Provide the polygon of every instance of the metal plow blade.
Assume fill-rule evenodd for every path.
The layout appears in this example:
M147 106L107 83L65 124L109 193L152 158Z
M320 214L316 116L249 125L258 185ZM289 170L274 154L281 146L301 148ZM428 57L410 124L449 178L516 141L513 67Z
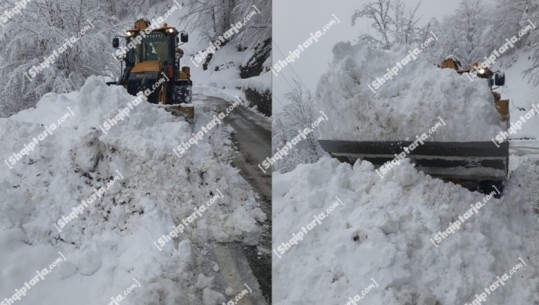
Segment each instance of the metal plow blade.
M159 107L163 108L174 115L179 116L183 116L189 123L193 123L194 119L194 106L191 104L176 104L172 105L159 105Z
M431 176L458 183L472 190L483 191L486 187L490 193L493 185L501 188L508 172L509 142L505 142L498 146L492 142L426 142L412 150L408 149L414 143L410 141L366 141L362 142L333 140L318 140L323 149L342 162L354 163L358 159L366 160L378 167L389 161L401 158L403 152L416 166L420 170Z

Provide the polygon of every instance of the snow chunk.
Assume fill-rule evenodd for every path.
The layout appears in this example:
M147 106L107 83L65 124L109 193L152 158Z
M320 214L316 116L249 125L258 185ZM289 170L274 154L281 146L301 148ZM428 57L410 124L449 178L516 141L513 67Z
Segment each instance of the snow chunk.
M226 302L226 297L222 294L206 287L203 291L203 301L204 305L219 305L225 302Z
M360 141L415 139L416 135L426 133L441 119L446 125L432 133L428 141L488 141L503 129L499 114L495 108L492 94L486 80L478 79L472 81L465 75L461 75L450 69L441 69L425 60L420 54L399 70L397 75L386 81L378 88L374 83L409 55L408 50L398 49L387 51L373 49L367 46L339 43L333 48L334 59L330 70L322 76L319 82L315 102L316 107L328 116L328 123L320 124L321 138L326 139Z

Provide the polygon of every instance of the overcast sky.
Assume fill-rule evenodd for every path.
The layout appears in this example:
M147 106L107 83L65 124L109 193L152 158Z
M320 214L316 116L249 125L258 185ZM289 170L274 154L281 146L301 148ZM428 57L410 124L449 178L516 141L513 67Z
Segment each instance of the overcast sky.
M302 53L299 59L294 63L285 67L278 75L273 77L273 99L274 111L282 110L282 105L285 101L284 94L290 90L290 84L294 78L300 78L301 82L314 93L319 78L329 68L328 64L332 58L331 50L335 44L341 41L355 41L357 36L368 31L370 23L366 20L359 20L353 28L351 24L351 17L354 11L362 6L368 0L333 0L329 1L311 0L273 0L273 61L283 60L289 52L297 48L298 44L303 43L313 33L320 29L334 18L333 13L342 22L330 28L318 43L312 45ZM433 17L440 18L453 12L458 5L458 1L436 0L423 1L419 13L421 21L425 23ZM410 9L417 5L417 0L404 0Z

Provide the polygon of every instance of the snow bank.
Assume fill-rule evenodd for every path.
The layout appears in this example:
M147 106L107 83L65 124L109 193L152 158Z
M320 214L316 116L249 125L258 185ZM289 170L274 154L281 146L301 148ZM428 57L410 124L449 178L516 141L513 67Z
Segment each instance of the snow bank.
M470 81L466 75L459 76L454 70L440 69L428 62L419 54L416 59L403 66L392 79L376 87L372 83L384 76L408 55L408 49L398 49L390 51L375 50L365 46L339 42L333 49L334 59L328 72L323 75L319 82L315 102L316 107L327 115L331 124L323 124L320 128L322 139L352 140L404 140L427 132L441 118L447 125L437 130L430 136L429 141L476 141L489 140L501 130L500 118L493 104L493 97L486 81L481 79Z
M513 173L503 199L490 198L479 212L473 215L453 234L435 246L431 240L439 231L443 231L474 204L485 199L485 195L471 192L458 186L428 177L407 162L394 169L382 180L375 174L373 165L367 162L358 162L353 166L325 158L314 164L298 166L294 171L286 174L273 173L274 251L282 243L290 240L302 227L313 221L313 216L325 212L338 195L344 206L338 207L280 258L273 256L274 304L349 304L349 298L359 295L375 281L379 287L372 287L358 304L419 305L444 305L469 303L502 275L520 263L519 256L527 263L506 282L488 297L485 304L535 304L539 299L538 257L539 246L536 241L539 230L536 214L532 212L531 204L537 205L538 192L536 186L537 166L531 166L534 161L523 161Z
M108 304L113 296L121 294L137 280L140 284L127 299L128 304L203 304L203 291L214 289L211 278L216 275L201 271L202 266L213 265L209 258L215 241L257 244L260 233L260 224L266 217L259 208L250 186L229 163L232 146L227 128L218 127L179 158L173 153L173 149L191 137L193 132L188 124L153 105L143 102L135 106L130 115L109 130L106 134L98 127L135 99L119 87L109 87L96 78L90 78L79 92L59 95L51 94L44 96L35 109L26 110L8 119L0 120L1 155L6 158L16 152L60 118L67 118L64 122L10 169L6 166L0 173L0 187L3 199L0 203L0 251L1 270L0 298L9 297L27 281L61 254L67 258L47 278L33 287L18 304ZM154 242L172 230L218 194L222 194L214 204L188 224L178 236L158 249ZM105 192L59 232L57 221L73 212L73 208L89 198L101 187L106 187ZM213 119L214 113L198 111L194 131ZM210 279L197 285L200 276Z
M268 72L263 73L263 74L245 79L241 79L231 80L222 84L222 86L227 87L231 87L240 88L244 90L250 89L262 94L272 90L272 73Z

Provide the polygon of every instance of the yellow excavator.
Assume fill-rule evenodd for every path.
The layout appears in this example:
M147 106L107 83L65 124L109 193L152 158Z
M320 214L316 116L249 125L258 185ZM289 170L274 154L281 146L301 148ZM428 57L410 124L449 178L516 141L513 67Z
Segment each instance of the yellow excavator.
M480 191L486 193L490 193L495 185L501 192L508 173L509 155L509 144L507 140L502 143L495 143L491 141L477 142L426 142L412 151L407 157L415 164L417 168L434 177L460 184L468 189ZM335 139L331 140L319 140L320 144L325 151L342 162L354 163L358 159L366 160L377 166L381 166L394 158L413 143L409 141L349 141ZM499 86L503 86L505 82L505 75L500 71L493 72L487 68L482 68L476 64L469 68L462 69L457 59L448 56L438 67L454 69L459 74L468 73L481 79L487 80L494 97L494 104L500 116L500 120L505 123L505 130L509 129L509 100L502 100L500 94L494 91Z
M147 98L150 103L157 104L176 115L182 115L191 123L194 117L194 109L192 103L192 84L189 66L180 67L180 60L183 56L183 50L177 47L188 41L188 34L169 26L165 22L162 27L152 28L148 19L139 19L134 23L134 27L125 33L125 46L120 47L120 37L114 37L112 44L116 50L115 56L121 59L121 69L122 73L118 82L108 82L107 85L119 85L125 87L130 94L135 95L140 92L151 92Z

